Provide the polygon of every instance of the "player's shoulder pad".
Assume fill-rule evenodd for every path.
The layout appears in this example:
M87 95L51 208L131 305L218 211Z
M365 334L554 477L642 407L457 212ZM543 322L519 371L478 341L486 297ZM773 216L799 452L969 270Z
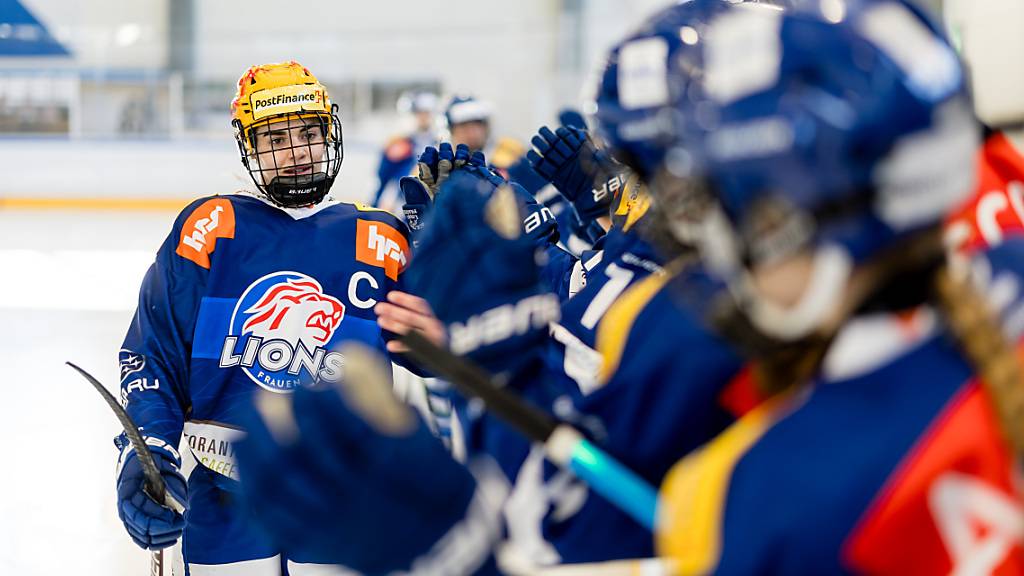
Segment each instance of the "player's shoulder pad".
M198 199L189 204L179 215L176 221L173 234L177 234L175 254L205 269L210 269L210 256L216 249L217 240L221 238L234 239L236 223L234 206L229 196L211 196Z
M666 476L660 490L660 503L656 531L656 545L659 556L668 557L677 562L680 574L705 574L714 572L721 559L723 526L731 479L737 464L771 427L798 405L797 390L774 397L748 413L703 447L676 463Z
M378 221L389 225L403 233L407 238L409 234L409 228L404 222L389 211L358 202L350 203L342 203L353 207L357 212L359 218Z

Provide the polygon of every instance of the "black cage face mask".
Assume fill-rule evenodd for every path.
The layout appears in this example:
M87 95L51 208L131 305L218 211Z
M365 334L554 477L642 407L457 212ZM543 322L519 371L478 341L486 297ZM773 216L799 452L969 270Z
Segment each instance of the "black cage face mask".
M334 109L331 114L313 113L302 115L292 115L286 119L279 117L264 119L249 127L247 143L239 142L244 164L257 188L276 204L288 208L307 206L319 203L326 195L340 169L343 153L340 122Z

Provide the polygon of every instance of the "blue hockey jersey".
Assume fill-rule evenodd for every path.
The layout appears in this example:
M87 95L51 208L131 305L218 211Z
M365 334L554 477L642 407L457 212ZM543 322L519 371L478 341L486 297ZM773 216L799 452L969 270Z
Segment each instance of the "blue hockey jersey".
M338 380L344 376L344 359L335 349L341 341L355 340L386 352L384 339L372 308L397 286L410 254L406 227L390 214L352 204L323 204L317 207L285 211L252 196L239 194L198 199L181 212L143 282L138 309L120 352L121 396L129 414L148 436L156 436L176 446L183 431L196 458L212 475L218 485L230 489L236 476L229 441L237 435L237 410L241 400L257 389L283 394L306 382Z

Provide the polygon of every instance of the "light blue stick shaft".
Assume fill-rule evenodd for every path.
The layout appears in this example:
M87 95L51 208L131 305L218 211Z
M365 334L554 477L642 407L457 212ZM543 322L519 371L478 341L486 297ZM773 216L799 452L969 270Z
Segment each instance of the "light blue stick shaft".
M573 448L570 463L571 469L594 490L619 507L639 523L653 532L655 527L656 514L658 503L657 493L651 485L606 453L585 439L581 439Z

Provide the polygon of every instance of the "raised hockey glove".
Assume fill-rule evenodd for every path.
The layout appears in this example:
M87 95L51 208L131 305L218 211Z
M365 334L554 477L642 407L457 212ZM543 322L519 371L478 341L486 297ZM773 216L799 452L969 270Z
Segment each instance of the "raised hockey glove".
M543 226L527 227L523 219L529 216L523 198L530 196L516 184L511 184L484 169L470 168L455 172L444 186L435 208L431 223L424 232L418 252L406 275L413 292L426 299L447 330L451 349L457 354L466 355L493 372L516 370L546 335L548 323L558 318L559 308L557 296L545 290L540 281L540 266L543 262L543 245L538 245L539 236L534 236Z
M480 152L471 153L466 145L460 144L454 150L449 142L442 142L437 148L428 145L418 159L417 177L407 176L400 179L399 185L405 199L403 210L415 242L428 214L440 187L449 176L452 170L460 168L468 164L482 166L486 164L485 156Z
M121 442L115 441L122 449L118 464L117 485L117 506L119 515L133 541L143 549L156 550L171 546L180 538L184 525L183 516L156 502L144 492L145 475L133 447L125 440ZM146 437L146 442L169 492L180 502L185 503L187 491L186 482L180 471L180 456L175 448L157 437Z
M597 148L589 138L587 132L581 128L562 126L553 132L545 125L531 141L534 149L528 152L527 156L535 171L550 182L570 201L582 220L590 221L602 216L608 216L612 198L604 182L615 172L613 163L607 154Z
M500 532L500 507L503 499L477 487L491 488L490 476L472 473L452 458L413 411L394 398L383 360L355 344L342 350L346 358L346 382L337 386L297 389L293 396L259 392L251 409L243 414L247 436L236 445L243 495L251 506L255 519L285 551L317 563L339 564L366 574L383 574L406 570L431 574L473 574L487 559ZM375 368L367 369L366 357L373 358Z

